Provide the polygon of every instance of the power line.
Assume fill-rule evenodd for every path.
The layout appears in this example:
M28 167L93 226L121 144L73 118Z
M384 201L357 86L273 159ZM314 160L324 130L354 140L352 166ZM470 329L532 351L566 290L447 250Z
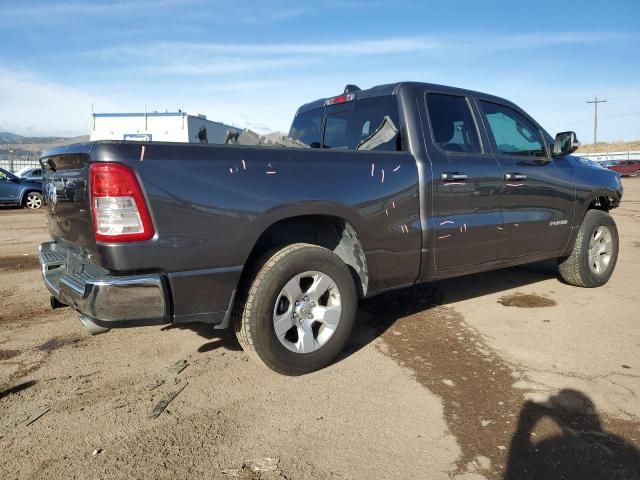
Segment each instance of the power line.
M597 94L593 100L585 102L589 104L594 104L594 138L593 142L594 152L596 151L597 139L598 114L598 104L601 103L606 103L607 101L606 99L602 100L598 100Z
M640 94L627 94L629 95L616 96L612 97L608 97L608 100L613 100L631 98L635 98L640 97Z
M640 115L640 112L631 112L629 113L623 113L604 115L599 118L604 118L626 116Z

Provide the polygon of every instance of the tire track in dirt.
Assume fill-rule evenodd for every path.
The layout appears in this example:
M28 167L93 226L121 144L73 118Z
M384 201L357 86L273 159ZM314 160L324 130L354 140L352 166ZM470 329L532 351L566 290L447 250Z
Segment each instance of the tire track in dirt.
M2 391L17 380L22 379L29 376L44 366L48 360L53 351L69 346L75 348L83 346L84 342L86 338L73 335L74 336L57 336L35 347L21 350L0 350L0 361L4 361L17 367L3 382L0 382L0 391Z
M8 256L0 257L0 272L17 271L24 270L37 269L40 267L38 255L17 255L15 256Z
M586 411L579 414L565 409L563 405L534 404L525 401L525 391L513 387L514 382L525 378L522 371L502 359L486 345L481 335L466 323L463 316L452 308L442 305L444 294L431 285L423 285L389 293L362 302L363 320L375 328L384 341L380 346L381 351L412 371L419 382L442 399L447 424L463 450L452 476L474 471L492 479L516 478L506 473L509 465L513 468L515 458L523 466L536 465L535 455L517 455L518 446L526 445L529 453L537 450L530 439L540 442L558 438L559 434L566 431L567 418L574 422L573 429L577 436L590 435L594 438L611 440L611 436L602 431L594 432L593 412ZM638 427L638 423L603 418L603 423L607 428L622 435L622 443ZM585 441L580 448L594 459L593 468L602 466L604 459L591 453L612 450L603 442ZM557 456L549 455L548 461L571 465L572 455L581 450L577 447L569 452L556 451ZM537 306L551 307L549 303L519 295L515 303L522 308ZM525 440L520 435L532 411L538 416ZM632 456L628 456L621 471L629 472L634 468ZM580 392L568 392L565 397L582 399ZM534 466L528 475L520 478L537 478Z
M418 381L442 399L446 419L450 429L463 451L456 464L456 473L474 471L493 478L498 478L503 474L512 426L516 419L523 397L513 395L511 386L520 374L515 368L500 359L485 345L479 334L466 325L461 314L450 308L442 305L443 294L430 284L380 295L362 305L371 318L370 323L383 330L383 351L403 366L410 368Z

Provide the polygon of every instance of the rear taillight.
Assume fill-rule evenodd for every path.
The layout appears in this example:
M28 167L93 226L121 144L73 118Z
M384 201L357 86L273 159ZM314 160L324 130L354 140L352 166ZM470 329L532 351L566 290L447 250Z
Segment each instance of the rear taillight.
M142 241L151 239L154 235L153 223L138 181L133 171L125 165L111 163L99 163L90 165L90 180L91 206L95 240L99 242L119 242Z

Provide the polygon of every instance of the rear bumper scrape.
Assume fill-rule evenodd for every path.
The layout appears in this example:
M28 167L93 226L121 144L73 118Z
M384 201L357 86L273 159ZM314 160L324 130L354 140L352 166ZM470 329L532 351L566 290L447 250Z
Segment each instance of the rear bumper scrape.
M125 276L115 276L79 256L66 247L56 242L47 242L40 245L39 256L42 273L45 285L53 297L63 304L68 305L89 318L98 325L109 328L161 324L170 323L170 314L167 301L167 291L163 277L159 274L148 274Z

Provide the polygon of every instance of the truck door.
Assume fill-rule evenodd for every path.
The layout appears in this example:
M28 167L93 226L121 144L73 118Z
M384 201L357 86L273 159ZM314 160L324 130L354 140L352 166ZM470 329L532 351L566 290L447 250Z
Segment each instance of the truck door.
M498 163L486 145L486 138L475 120L470 99L461 95L426 92L425 101L429 126L424 129L428 155L432 164L432 229L434 233L435 261L435 270L442 271L482 264L496 260L502 233L500 229L502 224L499 191L501 180Z
M569 239L573 223L575 190L573 169L563 158L551 159L548 154L541 129L522 113L509 106L497 102L493 100L479 100L484 122L501 169L502 182L501 189L502 212L505 241L499 252L499 259L508 259L545 252L559 251L564 249Z

